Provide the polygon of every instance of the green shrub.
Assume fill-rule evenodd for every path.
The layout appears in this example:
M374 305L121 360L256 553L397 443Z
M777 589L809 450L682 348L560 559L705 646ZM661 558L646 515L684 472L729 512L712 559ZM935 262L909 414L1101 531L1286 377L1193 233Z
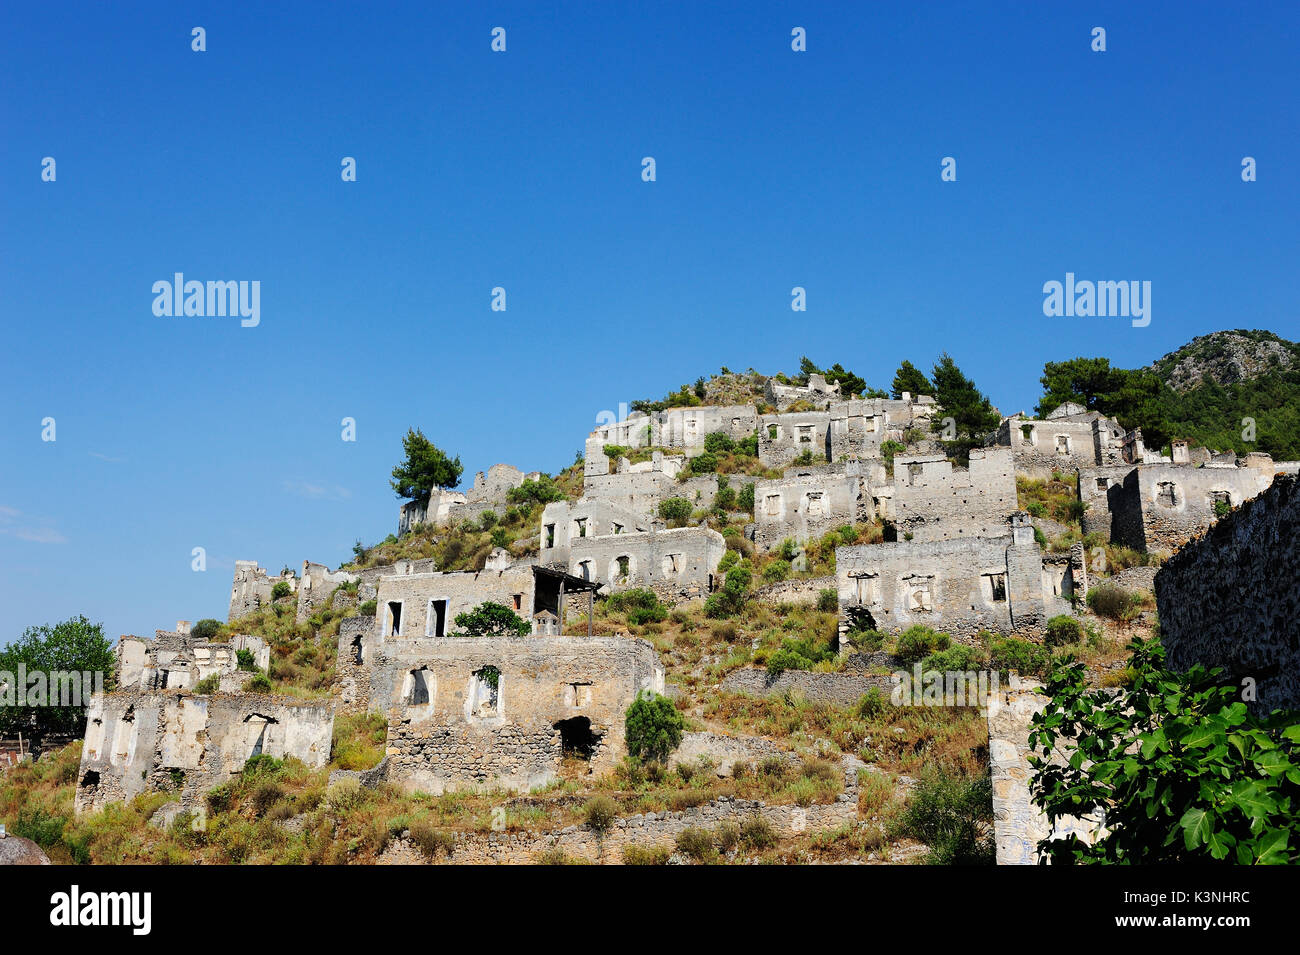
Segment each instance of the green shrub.
M254 655L250 650L244 649L240 649L236 651L237 666L238 670L251 672L256 670Z
M922 624L918 624L911 627L898 637L895 654L901 661L909 665L924 659L932 654L948 648L951 642L950 638L947 634L936 631Z
M680 525L689 519L693 511L693 505L687 498L673 497L661 501L658 508L659 517L670 523Z
M643 588L636 588L610 595L605 602L606 610L626 614L629 623L637 626L652 622L661 622L667 619L670 612L668 607L662 603L653 591Z
M829 642L817 644L812 636L799 639L787 637L778 649L767 658L767 669L770 676L778 676L787 669L798 670L812 669L817 663L835 659L836 653Z
M751 849L765 849L775 844L776 840L775 833L770 823L762 815L755 815L745 820L740 827L742 842Z
M706 830L696 827L687 827L678 834L676 841L676 846L680 852L698 861L706 861L714 857L716 853L712 835Z
M734 440L725 432L718 431L710 433L704 437L704 446L706 451L716 454L732 453L736 447Z
M927 672L933 670L946 673L951 672L965 672L982 668L984 661L983 655L971 647L960 644L955 644L945 649L934 653L925 658L922 664L923 671Z
M563 491L558 487L550 477L544 475L537 479L527 479L517 488L510 489L507 493L507 502L512 505L523 506L535 503L544 505L553 502L563 500L565 496Z
M600 795L588 801L584 809L584 817L587 826L598 833L604 833L612 826L618 815L618 805L610 796Z
M506 606L490 601L485 601L473 609L456 615L454 622L458 631L469 637L526 636L532 632L532 625Z
M741 555L735 550L728 549L724 553L719 563L717 570L718 574L724 574L741 559Z
M510 544L510 534L504 527L497 527L492 530L490 537L492 546L496 548L508 549Z
M824 588L819 591L816 607L818 611L829 613L838 611L839 603L839 596L837 590L833 588Z
M646 693L637 698L627 710L625 718L625 732L627 748L630 754L642 760L663 761L680 744L685 720L670 699L662 696Z
M715 472L718 464L717 456L713 452L706 451L697 455L689 460L689 469L692 474L699 475Z
M643 847L635 845L628 845L623 848L622 853L623 862L627 865L667 865L672 853L666 847L658 846Z
M275 601L287 597L293 592L290 584L285 581L279 581L273 587L271 593L272 600Z
M358 609L361 616L374 616L377 610L377 600L370 599L361 603Z
M268 676L264 673L258 672L244 684L243 690L247 693L270 693L274 691L274 687Z
M1064 646L1080 642L1086 634L1082 624L1072 616L1062 614L1049 619L1046 625L1044 639L1047 646L1052 647Z
M194 623L190 632L193 639L199 642L211 642L218 639L223 634L223 624L218 620L211 618L205 618Z
M871 629L852 629L846 633L845 639L861 652L870 653L878 651L883 647L887 638L885 634L877 630Z
M708 617L716 619L734 615L742 610L748 598L748 592L752 577L752 572L744 562L734 563L726 573L723 588L708 597L705 603L705 612Z
M973 779L951 776L937 770L923 776L913 792L900 820L902 832L930 846L928 864L959 865L992 865L995 855L991 832L993 815L991 779L986 775Z
M863 719L872 719L885 711L886 707L890 705L890 701L879 687L871 687L860 700L856 708L857 715Z
M1046 688L1047 706L1031 720L1030 734L1033 800L1053 826L1065 816L1080 817L1104 807L1106 831L1089 845L1075 837L1039 843L1052 864L1296 864L1300 859L1300 815L1294 810L1300 795L1300 731L1294 712L1277 711L1266 717L1251 712L1241 698L1241 685L1223 673L1196 665L1185 671L1166 669L1164 649L1157 638L1131 642L1128 687L1096 689L1083 663L1058 666Z
M438 829L427 820L418 820L411 824L409 831L411 841L418 847L425 856L431 860L436 859L440 853L450 857L454 851L455 843L454 833Z
M1046 648L1026 640L1014 637L994 638L990 644L990 666L1004 675L1013 670L1025 676L1045 676L1050 669L1051 661L1051 653Z
M750 457L757 457L759 453L758 448L758 436L756 433L750 435L736 443L735 450L735 454Z
M743 484L737 498L737 505L738 509L752 514L754 512L755 492L755 484L751 482Z
M193 689L193 693L200 695L207 695L218 691L220 682L220 678L218 674L213 674L197 682Z
M1121 622L1131 619L1135 606L1135 594L1110 581L1104 581L1087 590L1086 603L1097 615Z
M763 578L768 583L773 583L782 581L788 578L791 572L791 563L786 560L778 559L772 561L767 564L763 571Z

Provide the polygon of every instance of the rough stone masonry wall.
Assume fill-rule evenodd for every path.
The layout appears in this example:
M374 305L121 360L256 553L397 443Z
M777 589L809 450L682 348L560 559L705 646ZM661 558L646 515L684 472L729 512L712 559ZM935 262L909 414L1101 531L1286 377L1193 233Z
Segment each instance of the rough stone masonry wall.
M534 581L532 565L518 565L502 570L485 570L474 572L403 574L380 577L378 587L376 622L380 635L387 638L392 636L390 603L401 603L400 637L435 635L436 617L429 601L443 600L447 602L443 618L445 635L453 632L455 617L489 600L513 609L526 620L530 620L534 611Z
M1262 492L1272 481L1273 473L1254 468L1195 467L1188 465L1152 465L1138 468L1138 491L1143 519L1143 534L1145 549L1166 552L1175 550L1192 538L1204 532L1218 519L1214 509L1214 493L1226 494L1232 506L1238 506ZM1165 490L1172 485L1174 503L1169 506Z
M1028 762L1030 721L1047 703L1039 684L1023 683L1018 687L1004 688L990 703L987 714L992 781L996 859L998 865L1031 865L1038 861L1037 843L1051 835L1056 839L1074 833L1089 842L1099 830L1095 819L1060 819L1054 831L1045 814L1032 803L1030 792L1031 769Z
M450 860L459 864L537 863L545 852L557 852L591 862L622 864L624 850L630 846L674 848L679 833L688 828L713 830L724 823L742 824L756 816L765 819L778 836L785 838L839 828L857 823L858 769L863 764L849 756L842 761L846 789L832 803L803 806L768 805L760 801L725 797L688 810L641 814L619 819L602 835L586 826L572 826L552 833L459 833ZM430 861L407 839L398 839L379 860L385 864L420 864Z
M1237 683L1248 676L1256 679L1258 700L1253 705L1264 713L1276 708L1300 709L1300 484L1295 476L1279 476L1267 491L1223 520L1169 559L1154 577L1161 634L1170 667L1185 669L1196 663L1224 668Z
M594 772L610 770L625 754L624 723L625 710L642 690L663 691L663 674L653 647L644 640L613 637L485 637L420 640L383 643L370 670L370 707L388 713L389 779L407 787L433 793L469 788L529 789L556 779L561 757L561 722L584 717L600 740L591 758ZM480 705L483 698L477 674L490 665L499 671L496 707ZM411 690L417 673L426 702L414 702Z
M747 667L732 672L725 677L719 687L721 691L761 697L794 693L809 701L845 706L855 706L873 687L889 694L893 685L891 676L848 672L835 672L825 673L802 670L787 670L775 677L770 676L766 669Z
M265 569L257 565L256 561L236 560L228 617L232 621L270 603L274 585L282 581L288 583L293 591L297 591L298 579L290 570L274 577L269 576Z
M329 761L333 726L332 702L307 702L250 694L197 695L173 691L163 692L99 694L90 701L75 803L77 812L98 809L111 802L126 801L144 792L175 789L180 778L182 804L196 804L205 792L241 771L247 760L260 753L279 758L294 756L316 769Z
M805 542L821 536L828 531L866 519L870 510L870 497L862 473L832 475L814 473L809 475L757 481L755 489L755 544L761 551L768 551L780 545L786 537Z
M833 575L820 577L787 579L760 587L753 592L752 599L760 602L777 605L782 604L815 604L819 599L822 591L826 589L837 590L837 579Z
M830 435L831 415L829 411L811 411L807 412L793 412L763 416L758 423L759 447L759 460L762 465L769 468L779 468L787 466L804 453L811 454L814 461L824 462L830 460Z
M895 456L893 505L900 538L910 534L915 541L955 540L976 537L993 537L1005 534L1008 518L1018 507L1013 463L1010 448L989 447L971 450L968 470L955 469L942 455Z

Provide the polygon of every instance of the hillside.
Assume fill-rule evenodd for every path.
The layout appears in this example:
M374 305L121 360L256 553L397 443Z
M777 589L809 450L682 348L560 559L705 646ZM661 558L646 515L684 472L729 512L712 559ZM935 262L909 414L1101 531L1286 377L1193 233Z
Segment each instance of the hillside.
M1149 366L1173 392L1184 395L1209 382L1225 386L1286 372L1300 364L1300 344L1288 341L1268 331L1238 329L1199 336L1175 351L1164 356Z

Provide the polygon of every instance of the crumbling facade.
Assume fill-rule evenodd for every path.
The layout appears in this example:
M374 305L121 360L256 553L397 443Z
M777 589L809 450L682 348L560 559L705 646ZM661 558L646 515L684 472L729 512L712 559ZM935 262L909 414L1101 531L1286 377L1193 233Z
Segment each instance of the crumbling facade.
M1037 631L1051 616L1070 612L1077 579L1075 566L1048 564L1034 540L1027 514L1014 514L1004 536L952 540L906 541L836 548L837 585L841 612L841 631L864 628L896 633L919 623L958 637L971 638L982 629L996 632ZM1078 574L1082 573L1080 552Z
M1016 472L1035 477L1046 477L1057 471L1074 471L1081 468L1114 466L1124 463L1123 453L1126 431L1116 421L1072 403L1067 403L1050 412L1044 420L1029 419L1020 413L1003 419L993 440L996 445L1011 448Z
M200 806L203 794L242 771L249 758L262 754L279 758L295 757L314 769L329 761L333 727L333 704L245 694L198 695L170 690L117 692L93 696L87 708L87 725L75 799L76 812L90 811L152 791L180 791L183 805Z
M892 497L892 489L884 493L884 465L851 461L838 468L790 468L781 479L757 481L755 486L754 543L762 551L772 550L788 538L801 542L811 540L839 527L889 516L887 501Z
M1171 552L1207 530L1217 520L1267 488L1277 472L1295 473L1297 466L1294 462L1275 464L1267 455L1253 454L1233 465L1211 464L1203 466L1168 463L1080 469L1079 476L1079 495L1086 507L1083 522L1084 532L1104 534L1110 541L1144 551Z
M1247 703L1266 713L1275 708L1300 709L1300 547L1300 482L1294 474L1277 477L1266 491L1214 525L1205 535L1187 545L1165 563L1154 579L1162 640L1170 667L1183 670L1195 664L1223 668L1231 682L1242 687Z
M971 449L968 469L957 468L942 454L914 455L896 455L893 462L894 477L893 506L895 524L900 538L918 541L959 540L974 537L993 537L1006 533L1007 517L1018 509L1014 466L1010 449L989 447Z
M272 603L273 588L279 583L286 583L292 592L296 592L298 587L298 577L287 568L278 575L272 577L254 561L236 560L234 578L229 608L228 620L233 621Z
M610 771L626 755L624 713L641 691L663 692L663 671L652 646L644 640L614 637L551 636L384 640L377 646L368 682L372 707L382 707L388 714L387 778L403 787L437 794L451 790L499 788L525 790L555 781L565 756L587 760L593 773Z
M115 648L117 683L118 690L167 690L188 689L213 676L219 677L222 691L237 691L250 674L238 670L238 651L246 651L251 655L254 668L264 670L269 666L270 648L261 638L237 633L226 642L198 641L191 636L189 622L179 620L175 631L157 631L153 639L123 635Z

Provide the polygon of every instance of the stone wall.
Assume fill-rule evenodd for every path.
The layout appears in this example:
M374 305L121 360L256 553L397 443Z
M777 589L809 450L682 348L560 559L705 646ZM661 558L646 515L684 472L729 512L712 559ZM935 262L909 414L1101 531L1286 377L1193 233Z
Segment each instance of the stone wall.
M788 474L779 479L757 481L755 488L755 544L762 551L772 550L789 537L801 542L809 541L839 527L873 519L872 498L863 469L855 464L839 474L828 474L818 471Z
M726 547L722 534L705 527L684 527L680 528L571 539L569 573L590 580L601 581L606 592L645 587L672 590L687 588L707 594Z
M831 460L831 447L830 434L831 414L827 409L822 411L791 412L761 416L758 422L759 448L759 460L763 466L771 468L782 468L791 464L803 454L810 454L814 461L826 462Z
M889 695L893 685L891 676L885 675L872 675L859 672L833 672L825 673L802 670L787 670L775 677L770 676L765 668L747 667L733 671L722 680L719 687L723 692L736 693L762 697L791 693L801 696L808 701L854 707L873 687Z
M1161 634L1169 665L1183 670L1197 663L1225 669L1235 684L1249 677L1255 681L1258 699L1251 704L1265 713L1274 708L1300 709L1300 549L1300 485L1294 476L1279 476L1267 491L1212 527L1206 535L1190 543L1169 559L1154 577Z
M994 537L1005 534L1009 515L1018 509L1014 468L1010 448L989 447L971 450L968 470L957 469L942 454L899 456L894 457L894 480L893 507L899 536L918 541L956 540L974 537Z
M305 623L316 611L325 607L333 591L340 585L360 580L358 574L346 571L333 571L325 565L304 560L298 590L298 598L296 622Z
M259 753L280 758L294 756L315 769L328 763L333 726L333 702L305 702L287 698L245 694L197 695L175 691L98 694L89 703L75 805L79 813L151 791L180 789L183 804L200 804L203 794L241 771L248 760Z
M547 852L561 852L570 857L605 864L622 864L625 848L675 847L677 836L688 827L713 830L724 823L742 824L755 817L763 817L778 837L787 838L834 829L857 823L857 774L861 763L849 756L842 763L845 775L845 790L834 802L804 807L766 804L760 801L723 797L693 809L636 815L618 819L603 835L585 826L574 826L548 833L511 832L491 833L458 833L449 861L460 864L538 863ZM384 864L422 864L430 861L406 838L401 838L387 849L379 861Z
M790 579L762 586L756 589L751 596L752 599L769 604L816 604L823 589L838 590L838 584L834 575L819 577Z
M531 620L534 613L534 580L532 565L522 564L503 569L446 573L417 573L388 575L379 577L376 618L375 623L382 638L429 636L451 633L455 629L454 620L458 614L470 611L485 601L495 602L512 609L525 620Z

